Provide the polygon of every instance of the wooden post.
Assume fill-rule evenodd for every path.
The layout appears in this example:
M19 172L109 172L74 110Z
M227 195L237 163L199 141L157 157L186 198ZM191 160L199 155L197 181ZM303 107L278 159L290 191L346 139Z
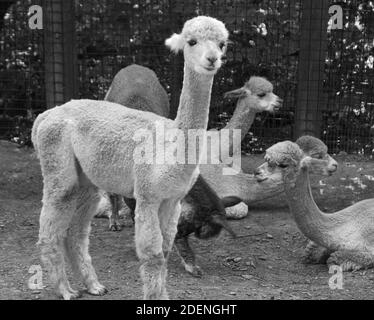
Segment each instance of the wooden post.
M327 47L327 34L329 0L302 0L301 32L299 64L298 71L298 84L297 101L295 119L295 139L306 134L312 135L316 137L320 137L321 120L322 119L321 108L327 101L323 93L323 86L325 62L325 58Z
M63 104L73 98L77 97L78 91L77 78L78 80L77 65L77 59L75 39L75 25L74 0L43 0L44 24L44 41L45 63L45 74L46 100L47 108L51 108L57 105Z

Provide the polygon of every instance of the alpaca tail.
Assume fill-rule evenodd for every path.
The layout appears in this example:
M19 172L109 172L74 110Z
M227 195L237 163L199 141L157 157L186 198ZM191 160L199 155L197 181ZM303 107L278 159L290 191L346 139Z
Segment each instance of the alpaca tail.
M37 157L38 155L37 136L38 128L41 123L48 115L51 110L52 109L50 109L38 115L33 124L31 135L31 138Z

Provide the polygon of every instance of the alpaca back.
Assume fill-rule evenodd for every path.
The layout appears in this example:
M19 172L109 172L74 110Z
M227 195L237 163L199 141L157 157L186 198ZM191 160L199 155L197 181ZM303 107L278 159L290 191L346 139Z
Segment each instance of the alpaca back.
M169 117L169 99L167 93L160 83L155 73L150 69L139 65L133 64L121 70L117 73L105 98L105 100L123 105L134 109L151 112L164 117Z

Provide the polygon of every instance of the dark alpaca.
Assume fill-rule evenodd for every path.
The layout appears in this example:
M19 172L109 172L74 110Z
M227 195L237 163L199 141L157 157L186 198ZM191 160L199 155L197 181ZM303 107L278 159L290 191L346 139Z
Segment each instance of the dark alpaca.
M191 210L183 210L178 223L178 230L176 235L174 244L182 260L186 270L194 276L201 276L201 271L200 267L196 265L195 259L195 255L189 244L189 235L193 233L199 239L208 239L217 236L221 232L222 228L228 231L233 237L237 237L229 225L226 219L225 207L229 207L240 203L242 200L235 197L228 197L221 200L215 192L203 178L199 176L196 182L183 201L183 208L189 207ZM136 205L136 200L124 197L124 201L131 210L131 214L133 219Z

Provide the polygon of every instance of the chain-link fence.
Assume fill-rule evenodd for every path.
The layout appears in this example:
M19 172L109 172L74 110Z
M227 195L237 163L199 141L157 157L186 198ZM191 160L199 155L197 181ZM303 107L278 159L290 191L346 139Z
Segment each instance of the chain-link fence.
M0 34L0 135L17 136L15 117L31 117L48 106L61 103L72 97L81 98L102 99L116 72L132 63L138 63L154 70L170 96L172 113L176 111L181 87L183 58L171 55L164 46L164 40L174 32L180 31L185 20L199 14L211 15L224 21L230 31L232 43L229 47L227 63L216 76L212 96L210 127L220 128L228 121L235 107L235 103L223 99L224 92L240 87L252 75L266 76L274 84L276 93L284 99L283 109L274 115L264 114L259 115L244 142L244 151L261 152L270 145L280 140L294 139L299 130L298 122L310 122L315 130L311 132L322 137L332 151L363 152L371 154L373 149L370 129L373 124L372 108L373 104L373 41L374 7L371 1L343 1L338 3L344 10L344 25L342 30L327 30L329 0L321 0L317 11L306 6L317 3L310 0L196 0L192 1L182 0L83 0L40 0L31 2L41 5L44 10L45 18L43 30L32 30L28 29L27 12L31 1L8 1ZM322 66L317 77L313 78L312 65L305 63L306 59L312 61L316 56ZM316 78L324 92L316 96L309 88L315 86ZM318 50L318 54L310 58L305 45L308 41L312 50ZM325 37L326 46L313 47L313 40L322 44ZM302 90L309 92L302 100ZM317 25L315 13L320 16ZM308 103L318 99L318 104Z

